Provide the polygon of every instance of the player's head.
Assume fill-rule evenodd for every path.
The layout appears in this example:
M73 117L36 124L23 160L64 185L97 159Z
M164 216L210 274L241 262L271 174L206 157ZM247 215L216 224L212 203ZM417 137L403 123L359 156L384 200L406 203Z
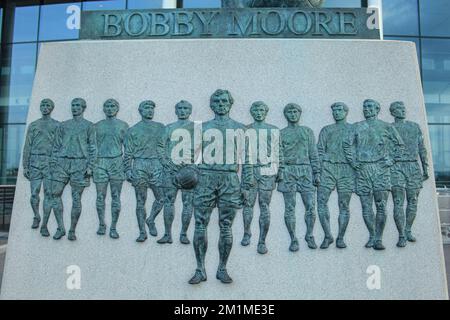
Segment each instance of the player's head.
M51 99L47 98L45 99L43 99L40 104L40 110L42 115L50 115L53 110L55 105L53 101Z
M183 120L188 119L190 116L192 112L192 105L190 102L183 100L182 100L175 105L175 112L178 118L178 119Z
M404 102L400 101L396 101L396 102L391 103L390 108L391 109L389 109L392 116L399 119L405 119L406 115L406 111L405 107Z
M117 100L111 98L111 99L106 100L103 105L103 110L106 116L109 117L115 117L117 114L119 110L119 104Z
M300 105L294 103L290 103L285 106L283 111L284 115L288 121L292 123L296 123L299 122L302 113L302 109Z
M231 94L228 90L218 89L211 95L210 102L210 106L214 113L218 115L226 115L229 113L234 102L234 100Z
M380 103L377 101L372 99L368 99L364 101L363 105L363 109L364 117L367 119L376 118L378 115L380 111Z
M341 102L337 102L331 105L331 106L333 117L336 120L334 121L339 121L343 120L347 117L349 109L347 105L345 103Z
M154 109L156 105L155 104L152 100L146 100L142 102L141 102L139 106L139 112L143 118L148 119L152 119L154 115Z
M71 103L71 108L73 116L78 116L82 114L85 110L87 106L86 101L82 98L74 98Z
M251 105L250 112L255 121L264 121L266 117L269 110L267 104L262 101L256 101Z

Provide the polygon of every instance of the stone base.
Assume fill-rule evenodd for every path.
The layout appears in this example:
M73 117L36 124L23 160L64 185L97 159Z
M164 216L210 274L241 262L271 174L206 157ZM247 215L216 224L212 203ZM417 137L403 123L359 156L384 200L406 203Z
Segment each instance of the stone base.
M5 299L323 299L448 299L434 177L426 181L420 196L418 215L413 229L418 241L400 249L395 246L398 237L392 214L392 199L388 205L389 215L384 237L385 251L379 252L364 248L368 234L362 218L359 198L354 194L351 203L351 218L346 235L347 249L338 249L333 245L327 250L310 250L302 239L299 253L288 252L289 238L283 219L284 204L281 193L275 192L271 206L272 216L267 242L269 253L263 256L256 253L259 210L256 205L252 231L254 235L250 247L241 247L240 241L243 234L242 213L238 213L233 227L234 245L229 261L229 271L234 280L232 285L224 285L215 279L218 256L217 244L219 231L216 212L212 217L209 227L209 247L206 261L208 281L196 286L187 283L196 268L193 246L179 244L181 195L177 200L176 218L173 228L175 242L170 245L158 245L152 236L143 245L135 242L138 232L135 214L135 196L131 184L125 183L122 195L122 211L118 226L120 240L95 235L98 223L95 208L95 188L93 184L83 193L83 212L80 219L76 242L41 237L38 231L31 229L32 213L29 201L29 185L20 171L18 180L1 295ZM382 102L381 120L392 122L388 107L391 102L402 99L407 107L408 119L419 123L425 135L428 151L430 147L416 51L412 43L387 41L281 40L153 40L131 41L83 41L42 44L30 107L28 122L39 118L39 100L49 97L57 103L53 115L58 120L70 119L70 99L80 96L87 100L86 118L94 122L103 118L102 103L112 96L122 104L118 117L132 125L139 121L138 104L145 99L153 99L157 104L155 120L167 123L175 121L174 104L183 98L194 105L192 120L210 120L209 97L218 88L229 89L236 100L230 116L244 123L251 123L249 107L255 100L263 100L271 107L267 121L280 127L286 126L282 111L285 104L295 101L304 107L302 123L312 128L317 136L322 127L333 122L329 106L335 101L345 101L350 107L349 122L363 120L362 103L368 97ZM68 289L67 284L73 264L80 268L81 289ZM298 196L297 217L297 233L301 240L305 234L304 209ZM337 234L337 194L333 193L330 203L332 231ZM63 194L66 228L69 224L71 201L69 185ZM381 287L370 291L371 274L379 266ZM320 245L324 234L317 218L315 230L316 242ZM163 232L163 213L156 219L159 235ZM56 225L52 214L49 226L51 233L55 233ZM108 194L106 222L110 221L110 199ZM188 234L192 240L193 221ZM148 208L154 198L149 195Z

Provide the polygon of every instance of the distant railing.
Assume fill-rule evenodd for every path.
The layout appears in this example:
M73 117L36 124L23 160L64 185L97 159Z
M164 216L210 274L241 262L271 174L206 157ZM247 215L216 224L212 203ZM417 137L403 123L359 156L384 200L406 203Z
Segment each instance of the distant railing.
M0 231L8 231L10 223L13 205L14 197L16 186L14 185L0 185Z

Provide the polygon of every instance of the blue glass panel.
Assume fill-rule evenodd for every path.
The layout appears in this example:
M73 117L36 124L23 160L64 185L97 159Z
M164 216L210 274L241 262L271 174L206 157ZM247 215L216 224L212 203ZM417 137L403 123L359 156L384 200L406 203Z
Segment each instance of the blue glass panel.
M435 174L436 180L436 184L440 187L447 186L445 187L450 187L450 139L447 138L450 136L450 125L430 125L429 128L430 136L432 147L432 154Z
M414 36L419 34L419 28L418 7L417 0L383 0L383 16L384 34L387 35L414 35Z
M421 29L422 36L450 36L450 0L421 0L420 3Z
M37 41L38 28L39 6L26 6L24 7L16 7L14 17L13 42Z
M183 3L183 7L186 8L220 8L221 6L221 0L184 0Z
M128 0L128 9L147 9L158 8L162 8L162 0Z
M3 134L5 135L6 145L1 150L3 155L2 164L2 183L9 184L15 184L19 166L20 162L21 153L24 137L25 128L25 124L18 125L8 125L3 128Z
M356 8L361 7L361 0L325 0L323 7L340 8L345 8L347 7L352 8Z
M74 39L78 38L79 31L75 22L75 19L79 19L79 15L81 4L79 3L69 3L61 4L43 5L41 8L39 39L41 41L53 40Z
M92 1L84 2L83 5L83 10L85 11L98 10L118 10L125 9L126 7L126 1L124 0L110 0L106 1Z
M0 97L1 97L1 106L7 108L7 119L4 119L9 123L25 123L32 89L32 86L35 72L36 56L36 43L30 44L13 44L10 51L12 56L3 58L2 76L2 80L6 82L2 85Z

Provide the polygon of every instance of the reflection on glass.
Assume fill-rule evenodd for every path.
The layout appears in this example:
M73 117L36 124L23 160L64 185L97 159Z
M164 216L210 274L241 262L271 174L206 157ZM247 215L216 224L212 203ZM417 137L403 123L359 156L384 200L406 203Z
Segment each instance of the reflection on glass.
M14 15L14 21L13 42L37 41L38 26L39 6L26 6L24 7L16 7Z
M162 0L128 0L128 9L147 9L158 8L162 8Z
M76 27L73 19L79 19L79 15L74 17L79 11L75 6L81 8L81 3L67 3L63 4L42 5L41 12L39 36L39 41L54 40L73 39L77 39L79 31Z
M1 184L15 184L19 166L21 154L22 146L24 138L25 127L24 123L19 125L8 125L2 128L2 132L4 136L3 142L6 140L6 148L2 149L1 178Z
M221 0L184 0L183 3L183 7L186 8L217 8L221 7Z
M325 0L324 3L323 7L338 8L356 8L361 7L361 0Z
M419 62L421 60L420 51L421 53L420 47L420 43L419 38L409 37L399 37L385 36L384 39L387 40L392 40L407 41L414 42L416 47L418 59Z
M391 35L419 35L418 20L418 9L417 0L383 0L383 18L384 34Z
M435 174L436 180L436 185L439 187L450 187L450 139L447 138L450 136L450 125L430 125L429 128L431 142L432 148L432 154Z
M450 36L450 0L422 0L420 2L421 24L421 30L422 36Z
M92 1L84 2L83 5L83 10L85 11L98 10L120 10L125 9L126 5L126 1L124 0L110 0L106 1Z
M423 83L426 103L441 104L450 104L450 39L443 40L439 39L422 39L422 65Z
M0 106L7 106L8 112L7 123L24 123L26 119L31 93L35 70L36 58L36 43L31 44L15 44L8 50L11 54L10 57L4 57L2 69L2 84L0 98Z

